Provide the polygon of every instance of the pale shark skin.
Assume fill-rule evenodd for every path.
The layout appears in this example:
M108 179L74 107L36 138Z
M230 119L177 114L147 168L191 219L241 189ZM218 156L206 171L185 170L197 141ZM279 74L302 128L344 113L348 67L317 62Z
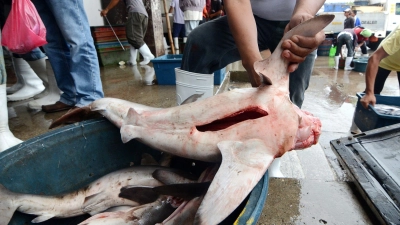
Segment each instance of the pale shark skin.
M217 146L219 142L227 140L242 141L250 139L258 139L263 140L268 149L271 145L279 147L275 157L279 157L289 150L306 148L317 143L321 130L321 122L309 113L302 111L289 100L289 74L287 70L289 62L281 57L282 50L281 41L274 52L268 59L255 63L255 70L272 85L263 85L257 88L241 89L225 92L203 100L175 107L153 111L143 111L139 113L133 108L129 109L125 123L121 128L122 142L127 142L132 139L137 139L153 147L182 157L211 162L221 162L221 154ZM288 39L293 35L313 36L331 22L333 15L324 15L305 22L286 33L282 40ZM217 121L222 121L229 118L235 121L235 117L241 115L247 120L231 122L230 126L212 130L205 126Z
M0 225L7 225L15 211L38 216L31 222L35 223L42 222L52 218L67 218L88 213L92 215L99 213L109 208L117 206L138 206L140 203L118 197L121 187L132 185L159 186L163 184L152 177L152 173L156 170L162 168L157 166L136 166L116 171L106 175L93 182L87 187L74 192L59 196L49 196L14 193L8 190L0 184Z

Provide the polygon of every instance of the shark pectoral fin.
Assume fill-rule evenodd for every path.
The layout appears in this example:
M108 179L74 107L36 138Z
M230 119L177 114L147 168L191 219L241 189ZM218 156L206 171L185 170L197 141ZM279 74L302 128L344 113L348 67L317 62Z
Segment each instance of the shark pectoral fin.
M95 211L92 210L99 208L95 206L101 204L101 203L106 200L104 199L106 195L101 194L104 192L98 192L100 193L93 194L85 198L82 208L84 212L91 214L89 215L94 215L101 212Z
M90 119L93 117L99 117L99 113L97 112L91 112L91 110L89 106L84 106L86 107L77 108L70 111L51 123L49 129L62 125L62 124L79 122L85 120Z
M218 224L222 221L234 211L252 190L257 183L265 173L268 167L274 159L274 154L267 147L261 139L252 139L244 142L234 141L224 141L217 144L222 154L222 163L212 182L196 215L195 224L199 224L203 225L210 224Z
M137 137L137 132L135 128L135 126L131 125L123 125L120 130L121 135L121 139L123 143L126 143L133 139Z
M155 201L159 198L159 194L154 191L153 187L145 186L128 186L121 188L119 195L120 198L124 198L139 203L140 205L150 203Z
M30 222L34 223L40 223L48 220L56 216L54 215L42 215L37 217Z
M1 184L0 185L0 225L7 225L11 219L14 213L19 206L15 204L14 205L15 200L13 196L14 195L16 195L10 191Z

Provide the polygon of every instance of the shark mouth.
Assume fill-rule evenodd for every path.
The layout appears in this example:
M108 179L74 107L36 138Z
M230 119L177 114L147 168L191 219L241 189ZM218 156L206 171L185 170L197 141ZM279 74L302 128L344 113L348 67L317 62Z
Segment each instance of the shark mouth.
M252 107L234 113L228 116L221 119L219 119L207 124L196 126L196 129L200 132L213 131L217 131L225 129L231 126L244 121L257 119L268 115L268 113L264 110L263 110L258 107Z

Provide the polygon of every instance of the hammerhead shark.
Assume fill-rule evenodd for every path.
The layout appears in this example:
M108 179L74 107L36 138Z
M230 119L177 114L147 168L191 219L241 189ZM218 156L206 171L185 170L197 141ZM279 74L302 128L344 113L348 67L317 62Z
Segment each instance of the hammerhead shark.
M262 77L265 83L256 88L237 89L219 94L202 100L170 108L153 108L134 103L127 103L122 100L106 98L95 101L87 107L79 108L72 111L54 122L53 127L95 111L100 113L120 128L123 143L136 139L154 148L179 156L202 161L222 163L201 204L196 216L196 224L218 224L236 208L257 183L274 159L293 149L302 149L307 148L317 143L321 130L321 121L308 112L303 111L291 102L289 96L289 74L287 70L289 62L281 56L282 50L281 46L282 42L294 35L298 35L310 37L314 36L333 20L334 15L321 15L300 24L286 33L270 57L254 64L255 71Z

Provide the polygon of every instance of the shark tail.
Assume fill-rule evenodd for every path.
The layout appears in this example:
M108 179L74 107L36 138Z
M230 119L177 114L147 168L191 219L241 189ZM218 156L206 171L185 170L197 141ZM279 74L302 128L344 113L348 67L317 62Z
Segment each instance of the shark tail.
M0 183L0 225L7 225L11 219L14 213L18 207L17 205L13 204L13 198L14 194L8 190L2 185Z
M56 120L52 122L49 128L50 129L57 127L63 124L69 124L77 122L79 122L90 119L102 117L102 115L95 111L91 111L90 107L86 106L85 107L77 108L71 110Z

